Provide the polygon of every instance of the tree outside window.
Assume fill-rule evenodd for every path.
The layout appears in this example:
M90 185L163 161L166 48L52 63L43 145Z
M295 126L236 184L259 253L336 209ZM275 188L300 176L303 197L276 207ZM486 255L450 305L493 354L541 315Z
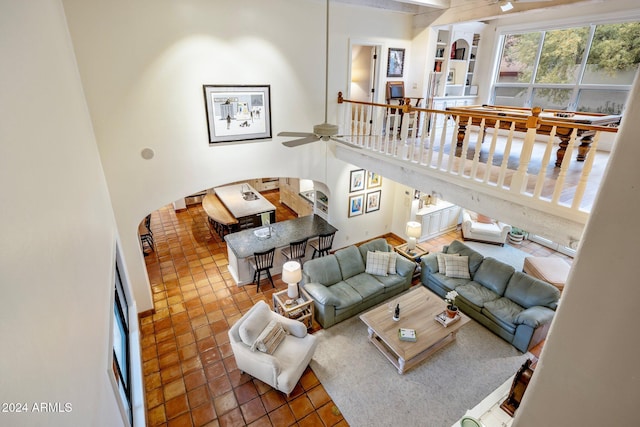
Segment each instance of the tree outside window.
M499 105L522 106L528 107L539 106L546 109L561 109L612 114L621 114L640 62L640 22L595 25L504 35L498 74L494 86L494 103Z

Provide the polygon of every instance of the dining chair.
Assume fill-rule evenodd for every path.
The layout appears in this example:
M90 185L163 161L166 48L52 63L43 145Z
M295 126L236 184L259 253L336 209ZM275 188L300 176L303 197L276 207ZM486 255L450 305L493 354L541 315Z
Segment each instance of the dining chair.
M333 232L324 234L320 234L317 239L310 241L309 244L314 250L312 257L312 259L317 256L321 257L325 255L329 255L329 251L330 251L332 247L332 243L335 235L335 231Z
M297 241L290 242L289 247L282 248L281 252L284 257L287 261L298 261L302 266L303 262L302 259L305 257L308 238L305 238Z
M265 272L267 277L270 281L273 287L275 287L270 271L273 266L275 250L275 247L263 252L255 252L253 257L248 258L249 265L254 269L253 281L257 286L257 291L259 291L260 281L262 272Z

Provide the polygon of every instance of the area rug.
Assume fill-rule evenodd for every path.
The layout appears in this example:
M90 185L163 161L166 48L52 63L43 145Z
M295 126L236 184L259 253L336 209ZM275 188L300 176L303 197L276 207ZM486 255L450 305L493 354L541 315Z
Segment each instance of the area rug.
M530 354L523 354L473 320L458 332L457 339L403 375L399 375L396 369L368 340L366 326L357 316L329 328L315 333L320 341L310 366L350 426L415 426L438 427L450 426L517 371Z
M491 257L510 265L511 265L518 271L523 271L524 260L526 257L531 255L525 252L515 248L507 244L503 246L470 241L466 241L463 243L486 257Z

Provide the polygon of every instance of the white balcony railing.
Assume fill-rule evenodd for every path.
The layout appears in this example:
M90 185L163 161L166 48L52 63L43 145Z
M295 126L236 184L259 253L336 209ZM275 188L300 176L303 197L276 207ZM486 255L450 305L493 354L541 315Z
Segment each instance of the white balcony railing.
M587 114L597 123L605 123L609 126L584 124L573 121L580 116L577 112L574 119L562 117L566 112L550 111L542 115L539 107L532 110L505 107L512 111L519 110L517 115L505 115L503 110L452 108L447 111L412 107L408 98L403 106L345 100L339 93L339 125L343 134L341 138L377 156L390 157L438 175L445 175L450 179L463 180L492 187L492 191L502 192L511 200L527 200L526 204L570 218L587 214L590 210L608 159L607 153L599 155L597 149L602 133L616 132L620 117ZM597 158L597 173L592 173Z

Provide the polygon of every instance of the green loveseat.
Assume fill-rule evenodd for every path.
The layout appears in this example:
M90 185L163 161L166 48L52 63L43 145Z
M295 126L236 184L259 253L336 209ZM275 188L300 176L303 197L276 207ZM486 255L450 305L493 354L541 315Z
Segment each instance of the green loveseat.
M363 244L358 247L351 246L338 250L333 254L323 257L310 260L304 263L302 285L314 300L315 312L315 318L323 327L327 328L406 290L411 286L415 263L395 253L383 237ZM374 252L378 251L387 252L395 258L395 266L396 274L367 274L367 256L369 251Z
M511 266L490 257L484 257L461 242L455 241L444 247L442 253L468 257L469 279L449 277L439 269L436 252L421 258L421 280L423 284L443 298L451 289L459 293L455 300L456 305L466 314L480 323L521 351L526 352L545 338L555 313L560 296L558 289L552 285L522 272L517 271Z

